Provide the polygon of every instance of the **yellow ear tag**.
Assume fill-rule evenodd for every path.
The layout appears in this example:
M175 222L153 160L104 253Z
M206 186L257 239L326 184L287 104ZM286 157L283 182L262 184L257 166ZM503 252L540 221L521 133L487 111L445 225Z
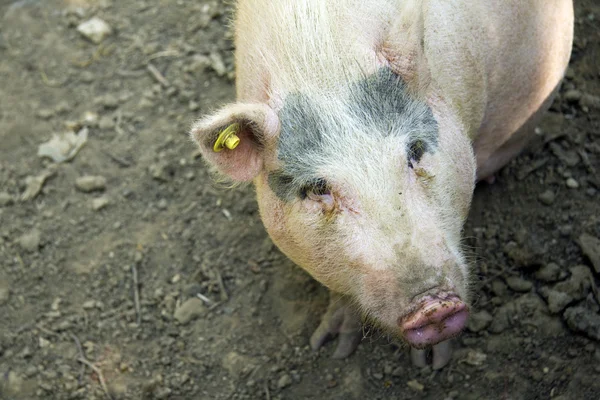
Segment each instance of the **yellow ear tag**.
M240 142L240 138L236 135L240 128L240 123L235 123L230 125L220 133L215 142L213 148L214 152L220 152L226 148L232 150L236 148Z

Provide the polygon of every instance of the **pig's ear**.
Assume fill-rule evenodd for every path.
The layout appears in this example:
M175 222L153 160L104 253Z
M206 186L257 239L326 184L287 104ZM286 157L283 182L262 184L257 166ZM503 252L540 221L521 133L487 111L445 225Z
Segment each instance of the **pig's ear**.
M217 170L235 181L249 181L256 177L263 167L265 152L273 151L279 131L279 122L276 114L268 105L257 103L248 104L236 103L224 107L214 114L199 120L194 124L191 130L191 137L199 146L203 157L210 164L215 166ZM226 141L228 135L231 140ZM236 136L230 136L231 132Z

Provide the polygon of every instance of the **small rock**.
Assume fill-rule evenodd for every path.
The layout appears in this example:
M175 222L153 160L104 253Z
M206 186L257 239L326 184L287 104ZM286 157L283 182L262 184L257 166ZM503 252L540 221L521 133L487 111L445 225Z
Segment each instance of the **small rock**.
M564 94L564 99L569 102L573 103L578 102L581 98L582 96L582 92L576 89L570 89L572 90L567 90Z
M11 205L14 201L13 197L7 192L0 192L0 206L2 207Z
M110 130L114 128L115 126L115 122L113 117L108 115L106 115L99 119L98 127L102 130Z
M556 284L553 288L555 290L566 293L574 299L579 300L584 299L591 290L594 282L590 269L587 266L579 265L568 269L571 273L571 277L567 280Z
M483 309L482 311L472 314L469 319L468 325L468 329L473 332L479 332L485 329L489 326L493 319L492 315Z
M82 308L86 310L94 309L96 307L96 303L95 300L87 300L82 304Z
M116 96L115 96L111 94L107 94L98 99L99 102L104 108L109 109L114 109L118 107L119 103L119 101Z
M9 371L6 377L6 384L7 394L14 395L20 394L22 390L23 380L15 371Z
M160 210L166 210L168 206L167 200L165 199L161 199L157 204L157 208Z
M198 111L200 108L200 104L194 101L190 101L188 105L188 109L191 111Z
M548 189L542 193L538 196L538 200L543 204L548 206L553 204L556 198L555 194L552 190Z
M578 238L578 243L583 253L590 261L596 273L600 274L600 239L591 235L584 233Z
M86 176L78 177L75 183L76 188L83 192L87 193L95 191L101 191L105 189L106 185L106 178L102 176Z
M513 291L518 292L526 292L530 291L533 286L534 285L530 282L526 280L519 277L513 276L509 276L511 277L506 278L506 282L509 288L510 287Z
M33 229L33 230L21 236L18 240L20 247L24 250L28 252L33 252L38 250L40 245L41 239L41 232L37 229Z
M510 316L514 314L513 306L509 303L503 305L498 308L495 314L492 322L488 328L489 331L493 333L500 333L506 330L511 324L510 320Z
M283 374L285 375L281 376L277 383L277 386L280 390L285 388L291 385L293 381L292 380L291 376L288 374Z
M598 96L587 94L583 94L579 102L580 106L583 108L583 107L587 107L589 109L600 109L600 96Z
M257 363L255 360L248 356L240 354L233 351L226 354L223 358L221 362L222 366L235 378L238 378L250 371L254 369Z
M55 115L55 111L50 109L41 109L37 112L37 116L42 119L47 120L51 118Z
M467 357L462 361L469 365L474 366L481 366L485 362L487 358L486 354L475 350L471 350L467 352Z
M499 279L496 279L492 281L491 285L491 289L494 294L499 297L503 297L506 293L507 291L507 287L505 283Z
M579 188L579 184L576 180L572 178L568 178L566 181L566 185L568 188L575 189Z
M108 197L104 196L101 197L97 198L96 198L92 200L92 208L94 211L98 211L104 208L109 205L110 201Z
M97 17L94 17L89 20L82 23L77 26L77 31L81 33L85 37L94 43L97 44L101 43L106 37L112 33L110 26L103 20Z
M566 275L562 270L558 264L551 262L539 269L535 274L536 279L546 282L554 282L561 279L565 277Z
M539 293L546 299L550 312L555 314L560 312L571 303L575 299L568 294L564 292L556 290L547 287L543 287L539 289Z
M425 387L424 386L424 385L420 383L416 380L412 380L407 382L407 386L412 389L419 392L423 392Z
M211 63L211 68L216 72L218 76L222 76L226 75L227 71L227 69L222 57L219 52L212 52L209 56Z
M596 340L600 340L600 315L599 315L586 307L580 306L571 307L566 310L563 315L568 326L573 330L584 333L591 338Z
M200 299L196 298L192 298L184 302L180 307L175 310L174 317L180 324L187 324L192 320L205 314L207 310L203 303Z

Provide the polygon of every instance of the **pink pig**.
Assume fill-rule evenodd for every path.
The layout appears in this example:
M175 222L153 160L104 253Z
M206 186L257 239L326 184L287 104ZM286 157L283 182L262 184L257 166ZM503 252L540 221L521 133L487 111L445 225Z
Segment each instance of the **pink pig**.
M206 161L234 181L254 181L263 223L274 242L286 255L332 291L331 304L310 342L318 349L329 336L340 335L334 357L347 357L361 340L361 316L410 344L415 365L426 365L425 349L433 345L433 368L442 368L451 358L448 340L463 331L469 312L469 267L461 249L461 233L477 179L488 178L522 150L539 118L554 97L569 60L573 33L573 6L571 0L372 0L239 0L237 6L235 28L238 101L195 123L191 132ZM220 133L233 124L234 140L218 152L213 149Z

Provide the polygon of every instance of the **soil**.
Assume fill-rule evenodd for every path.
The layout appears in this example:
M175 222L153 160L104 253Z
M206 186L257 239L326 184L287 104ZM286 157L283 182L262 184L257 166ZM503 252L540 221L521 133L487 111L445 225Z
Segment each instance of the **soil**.
M479 184L464 237L473 261L473 316L465 333L456 340L453 361L441 371L412 368L406 347L370 328L356 353L344 360L331 359L334 342L313 353L307 343L328 303L328 292L285 257L273 245L261 225L252 188L218 189L186 134L192 120L234 99L233 47L227 25L231 10L225 2L166 0L43 0L2 1L0 12L0 399L597 399L600 392L600 324L598 284L600 280L600 114L600 3L593 0L576 2L576 36L570 68L559 95L527 150L501 171L495 184ZM37 154L39 145L70 131L86 142L70 161L58 163ZM112 30L98 45L83 36L76 27L95 16L105 21Z

